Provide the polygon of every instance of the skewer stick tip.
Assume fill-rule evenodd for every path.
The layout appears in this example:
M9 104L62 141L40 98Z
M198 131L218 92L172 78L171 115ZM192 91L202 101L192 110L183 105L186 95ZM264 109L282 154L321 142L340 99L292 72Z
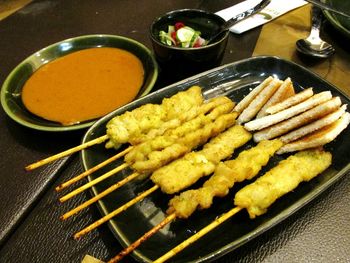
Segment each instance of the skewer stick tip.
M159 187L158 185L154 185L153 187L145 191L128 202L113 211L112 212L96 221L80 231L74 234L74 239L78 239L83 236L90 232L99 226L130 207L131 206L143 199L158 189Z
M57 186L56 185L55 190L57 192L61 192L59 191L63 190L64 186L63 188L62 184L61 184Z
M164 219L164 220L150 230L137 240L122 251L116 256L108 261L108 263L113 263L118 262L127 255L131 253L133 251L144 242L147 240L159 230L172 221L176 218L176 214L174 213L169 215Z
M122 157L132 150L132 148L134 147L130 146L129 147L115 155L108 159L84 172L77 176L61 184L54 189L58 192L59 192L75 183L84 178L103 167L118 159Z
M196 241L209 232L237 213L243 209L240 207L234 207L234 208L224 214L215 220L192 236L181 243L153 262L156 263L161 263L171 258Z
M49 157L36 162L26 166L25 169L27 171L31 171L44 165L59 159L66 156L70 155L76 152L97 144L101 143L108 139L108 135L104 135L97 138L82 144L74 147L62 152Z

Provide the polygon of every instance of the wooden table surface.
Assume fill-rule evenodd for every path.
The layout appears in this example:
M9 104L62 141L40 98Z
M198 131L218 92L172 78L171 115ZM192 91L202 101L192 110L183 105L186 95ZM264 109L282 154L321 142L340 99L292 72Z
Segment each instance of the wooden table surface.
M22 8L27 4L31 2L33 0L0 0L0 20L1 20L5 18L15 12L21 8Z

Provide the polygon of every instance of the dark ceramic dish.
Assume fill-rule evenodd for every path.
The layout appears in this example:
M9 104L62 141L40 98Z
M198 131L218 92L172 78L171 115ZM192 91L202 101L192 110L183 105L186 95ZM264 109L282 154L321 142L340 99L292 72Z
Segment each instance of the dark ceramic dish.
M58 123L46 120L35 115L29 112L22 103L21 94L22 88L27 79L38 69L45 64L58 58L76 51L96 47L113 47L126 50L134 54L142 61L145 72L144 82L137 96L140 97L149 93L154 85L158 75L158 69L157 64L150 50L140 43L134 40L120 36L108 35L86 35L65 40L51 45L35 53L27 58L22 62L12 71L3 84L1 91L1 103L4 110L12 119L20 124L33 129L48 131L65 131L81 129L91 126L95 120L92 120L69 126L64 126Z
M324 10L324 13L326 17L335 28L346 37L350 39L350 19L345 17L326 10ZM350 13L350 1L338 0L326 0L325 3L326 3L338 10L340 10L347 13Z
M173 80L179 80L184 78L220 65L224 54L229 33L228 31L220 35L210 44L206 46L195 48L184 48L166 45L162 43L159 38L159 32L162 30L167 31L169 25L173 25L177 22L181 22L197 31L200 31L203 38L208 39L220 30L219 29L226 21L218 15L200 10L192 9L180 9L165 14L155 20L150 27L150 36L156 58L162 70L162 74L165 74Z
M333 154L333 162L331 167L308 183L302 183L298 188L279 199L270 207L267 213L251 221L246 211L242 211L174 257L172 262L197 262L212 261L251 240L269 229L297 211L342 177L349 169L350 147L349 143L350 129L348 128L334 141L324 147ZM315 92L330 90L334 96L339 96L344 104L350 104L350 99L335 87L315 74L300 66L291 62L274 57L257 57L240 61L220 67L172 85L131 103L101 119L89 129L82 142L89 141L106 133L105 125L111 118L124 112L135 108L146 103L160 103L163 97L168 97L193 85L201 85L205 97L209 98L225 94L235 101L239 101L253 88L268 76L272 75L284 79L291 76L295 89L299 91L308 87L314 87ZM177 220L164 228L139 247L133 254L138 261L149 262L156 259L211 222L218 216L232 209L234 194L248 182L236 184L229 195L223 198L216 198L212 207L206 210L196 212L187 220ZM163 219L167 208L167 204L171 197L157 191L117 216L110 221L110 228L122 245L126 247L140 237ZM131 182L107 196L98 204L103 216L107 214L151 187L152 183L145 179ZM105 160L116 153L112 150L106 150L102 144L82 151L83 168L88 169ZM120 180L130 174L131 170L125 170L110 179L99 184L92 189L95 196L112 184ZM274 156L269 164L262 170L261 175L288 155ZM122 163L120 161L90 176L90 180ZM252 141L245 146L238 150L235 154L255 144ZM198 185L202 185L203 179Z

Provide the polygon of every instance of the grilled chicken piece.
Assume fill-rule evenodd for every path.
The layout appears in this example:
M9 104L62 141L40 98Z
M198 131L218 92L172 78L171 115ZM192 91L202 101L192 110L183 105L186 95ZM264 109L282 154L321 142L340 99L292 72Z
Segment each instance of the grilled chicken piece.
M281 161L278 165L259 178L253 183L243 188L235 194L234 204L241 208L246 208L249 214L250 218L254 218L265 213L270 205L276 200L287 193L293 191L302 181L309 181L316 176L321 173L331 165L332 157L331 153L315 149L298 152L294 155L289 157L285 160Z
M272 141L262 141L256 146L240 153L236 159L223 162L220 162L216 168L214 173L204 184L200 189L188 190L171 199L169 203L169 208L166 212L170 214L175 212L178 218L188 218L197 208L202 209L208 209L212 204L214 197L224 197L229 193L229 189L232 188L235 183L251 179L258 174L262 167L267 164L271 156L284 144L279 140L274 140Z
M238 114L234 112L232 113L224 114L220 116L214 121L206 124L199 128L185 134L183 134L183 137L179 136L167 135L156 137L155 139L147 141L134 147L125 157L125 162L129 164L135 170L139 172L148 172L153 171L170 162L180 157L189 152L193 149L207 142L210 138L214 137L225 130L234 125L234 122Z
M197 180L214 172L216 165L222 160L230 157L233 153L235 149L243 145L251 139L251 134L239 125L235 125L226 131L220 134L204 146L202 150L195 152L188 153L183 157L174 161L166 166L160 168L153 173L151 177L151 180L160 187L162 191L168 194L172 194L184 189L195 183Z
M221 114L231 112L234 104L229 98L224 96L220 96L209 100L208 102L201 104L203 105L193 107L188 111L183 112L175 118L162 123L160 127L154 128L150 130L146 133L143 133L138 136L134 136L129 139L130 144L135 145L139 144L146 141L165 134L169 134L169 132L179 132L179 129L184 135L185 131L181 131L185 128L188 128L188 126L193 126L190 121L194 120L198 117L208 115L213 121Z
M164 122L177 118L181 113L189 111L191 108L200 106L204 101L200 87L194 86L185 91L180 92L169 98L163 99L162 104L147 104L133 110L134 111L127 112L110 120L107 124L107 133L109 140L106 145L107 148L117 147L121 144L129 142L132 138L137 137L155 128L159 128Z

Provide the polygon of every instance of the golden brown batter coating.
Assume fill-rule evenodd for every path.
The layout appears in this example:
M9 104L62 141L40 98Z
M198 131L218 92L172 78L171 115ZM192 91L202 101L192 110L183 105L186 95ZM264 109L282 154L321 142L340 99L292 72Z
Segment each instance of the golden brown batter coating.
M171 199L169 203L169 208L167 212L170 214L175 212L178 218L188 218L197 208L202 209L208 209L212 204L214 197L222 197L226 196L235 183L251 179L258 174L262 167L267 164L271 156L284 144L279 140L274 140L272 141L262 141L256 146L240 153L236 159L224 162L220 162L216 168L214 173L204 184L202 188L186 191Z
M238 191L235 197L234 202L235 205L242 208L246 208L249 214L250 218L254 218L265 213L270 205L276 201L280 197L296 188L301 182L310 180L322 172L330 166L332 159L331 153L315 149L313 150L301 151L281 162L275 167L259 178L253 183L245 187Z
M127 112L110 120L107 125L107 134L110 140L107 142L106 147L109 148L115 147L123 143L129 142L132 138L137 137L153 129L160 127L162 123L178 117L181 113L189 111L194 107L200 106L203 102L203 98L200 87L194 86L185 91L180 92L169 98L163 99L162 104L147 104L133 110L134 111Z
M189 111L183 112L173 119L167 121L161 124L161 126L150 130L146 133L143 133L136 137L136 136L131 137L129 141L132 145L138 144L154 138L161 135L166 134L177 132L184 129L189 128L192 130L196 127L189 121L205 115L209 112L208 116L211 120L215 120L218 116L224 113L228 113L233 110L234 104L229 98L223 96L221 97L214 98L205 103L196 107L192 107ZM200 122L197 127L200 128ZM186 130L181 133L185 134ZM198 122L198 120L194 120L194 122Z
M139 172L149 172L159 168L166 164L190 151L194 148L207 142L207 140L217 135L233 125L238 113L230 113L219 116L215 121L208 124L199 129L195 129L194 131L187 133L182 137L171 136L167 135L157 137L154 139L138 145L131 150L125 157L125 162L130 164L133 169Z
M187 154L183 157L174 161L166 166L160 168L153 173L151 177L152 181L160 187L162 191L168 194L172 194L184 189L195 183L199 179L214 172L216 165L222 160L230 157L235 149L243 145L251 139L252 135L239 125L235 125L226 131L220 134L204 146L203 149L197 152L192 152Z

